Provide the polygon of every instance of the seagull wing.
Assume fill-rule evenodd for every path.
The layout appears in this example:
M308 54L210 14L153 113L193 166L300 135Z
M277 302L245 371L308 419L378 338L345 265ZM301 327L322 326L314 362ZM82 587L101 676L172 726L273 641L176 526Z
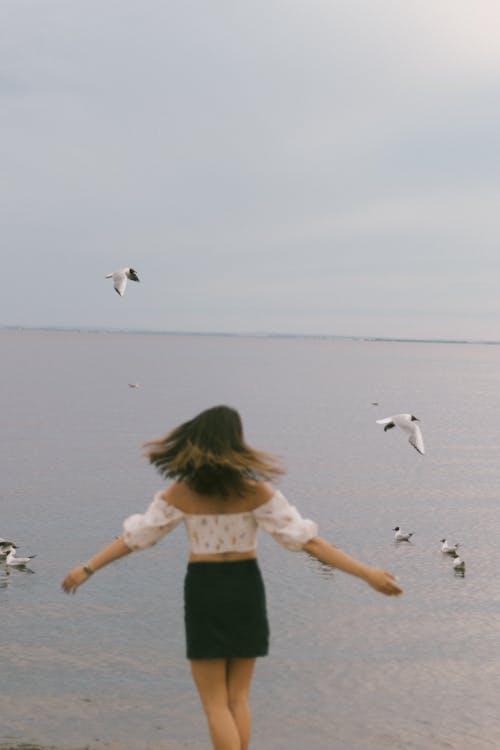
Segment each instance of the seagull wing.
M413 424L412 432L409 438L409 442L421 455L425 454L425 450L424 445L422 434L419 425Z
M29 563L36 555L36 554L23 557L16 557L15 555L9 554L7 562L8 564L17 565L23 565Z
M379 424L383 424L384 426L384 432L385 432L395 427L395 424L392 418L386 418L381 420L377 420L375 421Z
M126 274L122 271L117 271L112 274L113 281L114 283L114 287L117 293L122 297L124 293L127 285L127 278Z

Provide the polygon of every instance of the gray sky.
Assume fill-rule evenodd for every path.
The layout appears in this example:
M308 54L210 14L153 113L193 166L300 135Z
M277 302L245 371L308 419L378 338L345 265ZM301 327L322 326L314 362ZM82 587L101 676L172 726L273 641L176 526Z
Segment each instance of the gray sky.
M497 0L385 0L212 0L2 0L0 11L2 274L0 325L55 325L196 331L287 332L350 335L500 339L500 43L500 7ZM104 275L121 266L134 266L141 280L119 298Z

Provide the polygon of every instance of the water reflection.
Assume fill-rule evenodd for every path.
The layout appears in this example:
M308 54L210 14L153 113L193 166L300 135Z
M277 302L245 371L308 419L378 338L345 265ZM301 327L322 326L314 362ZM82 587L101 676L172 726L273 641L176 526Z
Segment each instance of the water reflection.
M0 574L0 588L5 587L11 579L9 577L13 575L20 574L33 574L36 572L28 567L24 566L16 567L12 569L4 563L2 566L3 570Z
M318 573L321 577L328 578L332 577L334 574L334 569L324 563L309 555L307 555L307 562L308 566Z

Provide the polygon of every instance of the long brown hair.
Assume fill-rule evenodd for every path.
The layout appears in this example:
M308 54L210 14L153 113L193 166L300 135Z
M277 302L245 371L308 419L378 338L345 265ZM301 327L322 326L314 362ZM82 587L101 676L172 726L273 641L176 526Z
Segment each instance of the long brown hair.
M248 486L248 480L270 480L283 473L276 459L268 454L253 449L245 443L241 418L236 410L227 406L216 406L204 411L192 419L177 427L161 439L150 441L145 444L149 461L166 477L183 481L194 491L204 495L219 494L224 497L234 494L243 495Z

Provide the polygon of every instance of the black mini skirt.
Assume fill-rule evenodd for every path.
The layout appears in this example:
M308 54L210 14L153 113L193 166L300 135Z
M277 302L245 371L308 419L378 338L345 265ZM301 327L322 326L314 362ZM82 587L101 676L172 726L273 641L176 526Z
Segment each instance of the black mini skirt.
M187 659L244 658L263 656L268 653L269 633L264 584L256 559L228 562L193 562L188 564L184 587L184 606L187 652Z

